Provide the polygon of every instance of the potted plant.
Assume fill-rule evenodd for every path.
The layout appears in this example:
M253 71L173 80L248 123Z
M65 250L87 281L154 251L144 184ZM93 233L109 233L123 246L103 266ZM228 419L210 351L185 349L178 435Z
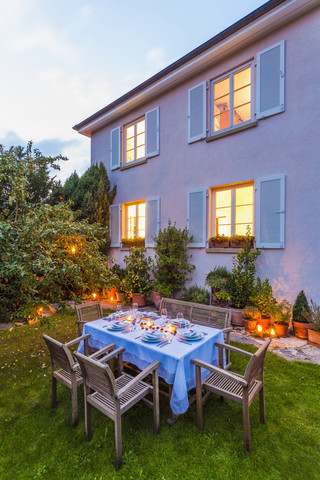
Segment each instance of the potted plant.
M126 274L123 280L124 287L126 294L132 297L132 302L138 304L138 306L142 306L146 305L146 297L151 294L153 288L150 276L150 271L152 262L150 258L146 257L144 247L132 247L129 254L123 258L126 265Z
M134 246L137 247L144 247L145 245L145 238L141 237L136 237L138 238L122 238L121 246L124 247L128 247L130 248Z
M215 293L215 294L219 302L219 306L224 307L226 307L231 299L231 298L230 294L226 291L219 291Z
M177 228L175 223L172 225L169 219L168 226L153 236L154 244L154 259L152 268L152 272L154 276L154 290L164 297L170 297L181 290L184 285L189 279L188 274L194 270L195 266L190 263L191 255L188 255L188 245L192 239L187 228L181 229Z
M309 308L309 312L307 312L303 314L310 326L308 330L307 329L308 337L308 343L320 347L320 306L314 303L311 298L310 304L311 302L311 306Z
M276 300L273 295L272 287L270 284L268 279L266 279L262 282L260 278L258 277L252 294L250 300L257 308L260 314L260 318L258 318L257 324L261 326L263 330L267 330L269 327L271 315L276 304Z
M212 247L218 248L222 248L229 247L230 245L230 237L223 235L217 234L209 239L209 248L214 248Z
M208 286L210 286L212 290L212 294L216 296L216 292L218 292L222 289L226 289L226 288L231 276L231 272L224 266L217 266L211 271L207 274L205 282Z
M256 328L257 323L257 319L259 315L259 314L256 307L252 306L246 306L242 313L245 325L246 330L252 332L254 332Z
M118 301L122 303L124 301L125 293L125 285L123 281L126 275L126 269L119 266L121 265L117 264L114 264L110 269L114 275L113 280L113 286L115 289L118 297Z
M298 295L293 306L292 314L292 318L294 333L296 337L303 339L307 339L308 335L307 330L311 327L306 318L306 314L310 313L310 308L305 294L303 290L301 290Z
M230 246L233 247L237 247L237 248L241 247L241 248L245 246L246 242L250 242L251 249L253 246L255 237L249 234L249 236L247 235L240 235L236 234L230 237Z
M231 296L232 313L232 324L238 326L244 326L244 323L242 315L242 309L249 304L249 300L254 288L256 268L255 263L261 252L260 250L251 250L250 243L246 241L246 245L240 249L236 256L233 257L233 267L229 284L228 289Z
M273 311L274 323L274 327L277 337L284 337L288 336L288 332L292 311L292 305L286 300L282 300L281 302L277 302L274 306Z

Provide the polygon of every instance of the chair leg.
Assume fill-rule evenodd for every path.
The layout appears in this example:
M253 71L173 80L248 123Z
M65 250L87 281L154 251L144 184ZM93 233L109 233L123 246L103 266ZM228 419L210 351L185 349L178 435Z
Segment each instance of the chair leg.
M159 387L158 374L158 370L155 370L152 375L153 391L153 406L154 426L154 430L155 434L159 434L160 432L160 415L159 394Z
M57 404L57 380L52 374L51 379L51 408L56 408Z
M84 398L85 418L85 420L86 440L89 441L92 439L92 435L91 418L91 406L87 401L87 396L90 392L90 389L84 385L84 389L85 393Z
M260 416L260 422L262 423L266 423L266 416L265 403L264 390L264 386L261 387L259 394L259 398Z
M249 452L251 451L250 430L250 418L249 405L248 398L244 398L243 401L243 416L244 436L244 441L245 449Z
M116 462L116 470L119 470L122 466L122 436L121 421L120 408L116 407L115 426L115 442Z
M196 397L197 417L197 427L202 430L203 430L203 410L202 395L201 374L201 368L198 366L196 366Z
M77 425L78 421L78 411L77 392L77 384L76 382L72 382L71 394L72 396L72 425L75 426Z

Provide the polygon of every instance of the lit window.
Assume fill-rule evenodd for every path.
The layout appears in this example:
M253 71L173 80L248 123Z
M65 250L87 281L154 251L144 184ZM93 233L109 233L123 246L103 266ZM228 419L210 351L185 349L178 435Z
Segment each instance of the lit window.
M251 65L239 70L231 73L222 79L212 82L213 100L213 105L212 109L213 113L213 133L217 132L226 128L230 128L251 120Z
M230 236L235 234L240 235L245 235L248 225L253 235L253 184L246 184L244 185L234 186L213 190L214 216L215 235L223 235Z
M145 203L139 202L141 203L129 204L125 206L125 238L133 239L138 237L145 238Z
M125 162L127 163L144 158L145 156L145 118L136 121L125 127Z

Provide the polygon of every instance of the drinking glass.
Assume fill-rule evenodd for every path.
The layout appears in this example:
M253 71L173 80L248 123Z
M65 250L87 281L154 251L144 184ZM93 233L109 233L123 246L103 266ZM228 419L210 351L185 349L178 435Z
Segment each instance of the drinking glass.
M183 322L184 316L182 312L178 312L177 315L177 319L180 327L184 326L183 325Z
M167 310L166 308L162 308L160 313L161 319L161 324L164 325L167 323L167 316L168 318Z

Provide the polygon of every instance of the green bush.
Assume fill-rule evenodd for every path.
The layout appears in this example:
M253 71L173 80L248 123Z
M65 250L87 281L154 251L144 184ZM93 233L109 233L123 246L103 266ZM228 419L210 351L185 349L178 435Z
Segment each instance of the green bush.
M305 294L303 290L301 290L297 296L294 305L293 304L292 317L293 321L295 321L303 323L308 323L307 318L306 320L305 314L311 313L310 312L310 308Z
M258 276L253 290L253 294L251 295L250 300L254 306L256 306L258 310L262 317L266 318L270 318L270 316L273 312L274 308L276 304L276 300L273 295L272 287L270 284L268 279L266 279L262 282Z
M193 285L188 288L184 289L184 290L182 294L179 298L179 300L208 305L210 304L210 294L208 290L204 288L200 287L196 285Z
M150 274L152 264L152 260L145 255L146 250L142 247L132 247L129 254L123 258L126 265L126 274L123 280L124 291L129 296L133 293L139 293L145 297L152 293L153 288Z
M231 276L231 272L224 266L217 266L211 271L207 274L205 283L209 286L214 288L217 289L225 288L227 285L229 281Z

